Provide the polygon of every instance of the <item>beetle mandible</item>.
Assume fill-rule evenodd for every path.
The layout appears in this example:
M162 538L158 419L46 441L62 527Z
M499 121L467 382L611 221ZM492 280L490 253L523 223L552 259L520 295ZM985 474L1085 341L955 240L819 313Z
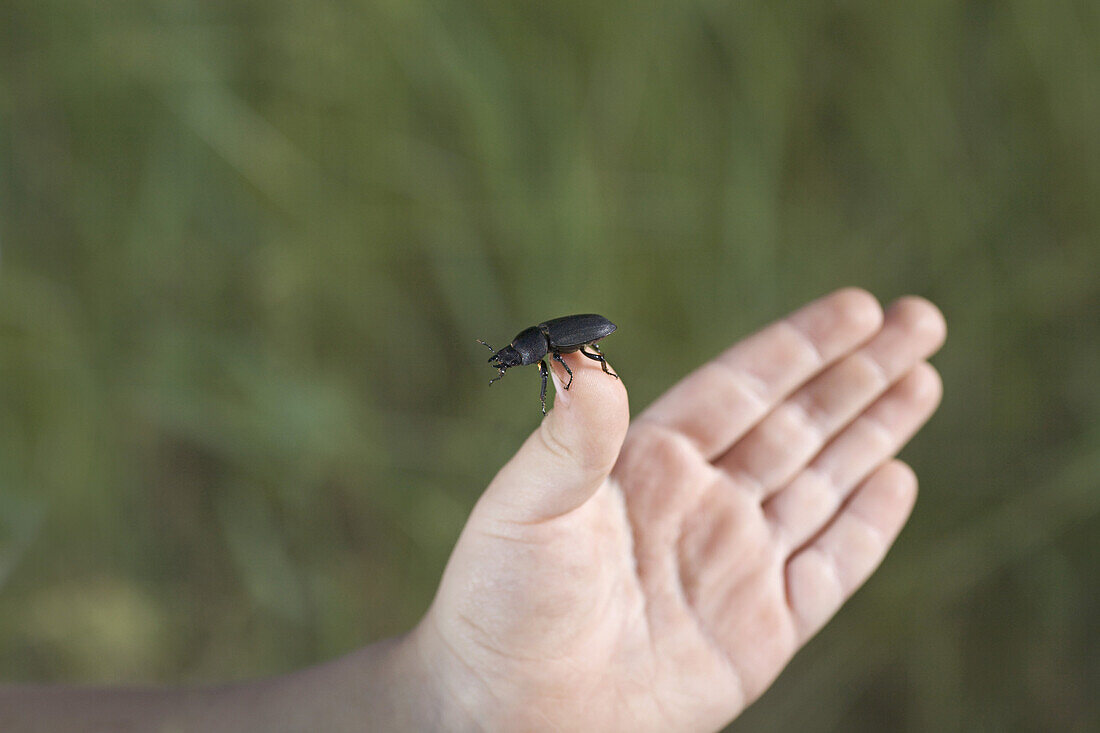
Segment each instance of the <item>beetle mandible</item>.
M618 380L618 375L609 370L607 363L596 342L615 331L617 326L606 318L596 314L581 314L556 318L525 329L516 335L509 346L496 351L483 340L476 340L494 352L488 361L499 370L499 376L490 380L490 385L503 377L508 368L537 363L541 378L540 400L542 405L542 413L546 415L545 398L549 370L544 357L548 354L564 367L569 376L569 382L563 387L568 390L573 380L573 373L560 354L577 352L590 359L600 362L604 372ZM593 352L585 351L586 347L592 348Z

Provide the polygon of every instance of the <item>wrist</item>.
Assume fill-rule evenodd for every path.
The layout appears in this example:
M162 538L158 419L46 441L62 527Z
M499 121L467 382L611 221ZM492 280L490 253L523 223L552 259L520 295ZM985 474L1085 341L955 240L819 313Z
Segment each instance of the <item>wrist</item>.
M200 717L207 730L218 730L218 723L229 723L225 730L300 731L324 730L333 733L372 731L457 731L478 729L449 692L452 684L447 671L435 663L430 652L422 648L422 635L416 630L408 634L373 644L331 661L280 676L207 691ZM197 722L191 715L188 722Z
M270 693L277 706L288 702L292 708L284 711L283 721L298 721L290 726L291 730L359 731L444 731L474 729L449 692L449 679L422 646L422 637L417 628L403 636L375 643L337 659L276 679Z
M401 663L409 679L415 678L437 717L432 719L433 725L425 730L468 731L482 731L496 728L501 711L498 702L483 677L479 675L468 660L440 630L432 609L428 612L417 627L404 638L405 649L401 652L409 657Z

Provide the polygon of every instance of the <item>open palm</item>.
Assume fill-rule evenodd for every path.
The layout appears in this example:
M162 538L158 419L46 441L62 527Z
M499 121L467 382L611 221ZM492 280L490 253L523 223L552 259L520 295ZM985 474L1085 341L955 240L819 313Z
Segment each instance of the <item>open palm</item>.
M919 298L900 299L885 314L871 295L851 288L824 297L739 343L677 384L629 426L625 388L586 359L569 359L576 378L568 393L558 386L555 409L491 483L472 515L456 547L431 610L412 635L437 682L472 728L533 730L716 730L762 693L801 645L827 620L878 565L908 515L917 489L912 471L892 457L935 409L941 393L937 374L924 360L942 344L945 326L937 309Z

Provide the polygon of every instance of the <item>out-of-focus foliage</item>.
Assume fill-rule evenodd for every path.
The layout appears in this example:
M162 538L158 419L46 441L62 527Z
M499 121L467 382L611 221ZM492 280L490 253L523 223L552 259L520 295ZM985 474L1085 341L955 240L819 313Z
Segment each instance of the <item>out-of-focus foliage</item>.
M490 391L481 337L495 344L544 317L595 310L621 324L605 348L639 409L689 369L755 327L836 286L862 284L886 300L913 291L942 305L952 333L937 363L947 384L943 409L905 455L923 479L916 515L882 570L733 729L749 731L1082 729L1100 717L1100 551L1100 4L1019 0L920 3L679 0L531 3L484 0L382 0L378 2L0 0L0 673L9 680L217 680L283 671L407 629L427 607L451 545L480 489L539 419L536 375L517 370Z

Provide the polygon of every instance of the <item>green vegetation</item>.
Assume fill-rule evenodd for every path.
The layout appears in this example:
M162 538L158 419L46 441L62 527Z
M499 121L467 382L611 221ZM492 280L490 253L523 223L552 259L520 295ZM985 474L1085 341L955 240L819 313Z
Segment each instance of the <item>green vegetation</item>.
M539 419L535 373L516 372L489 391L482 338L496 344L531 322L572 312L600 311L621 325L604 350L628 385L637 411L689 369L755 327L834 287L858 283L886 300L913 291L944 309L951 335L936 363L945 377L945 406L905 455L923 480L915 516L881 571L732 730L1083 730L1100 716L1100 553L1100 5L1086 0L922 3L680 0L532 3L479 0L383 0L379 2L0 0L0 676L12 680L212 680L280 672L407 629L427 606L451 545L480 489Z

